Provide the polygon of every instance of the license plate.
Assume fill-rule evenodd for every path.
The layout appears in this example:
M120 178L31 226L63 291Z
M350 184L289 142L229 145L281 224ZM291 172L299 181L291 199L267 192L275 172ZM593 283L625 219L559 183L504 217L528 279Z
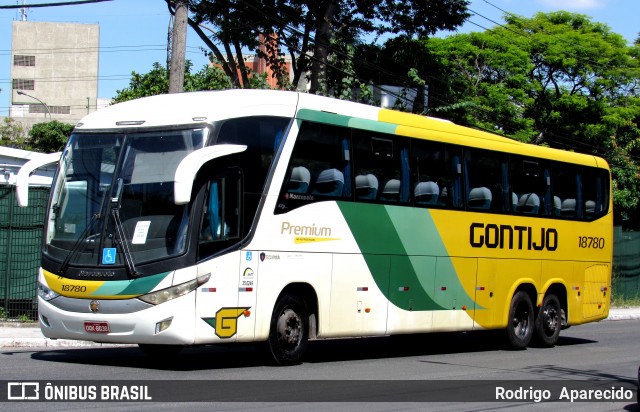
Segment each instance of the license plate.
M84 324L85 332L90 333L109 333L110 331L109 323L105 321L85 321Z

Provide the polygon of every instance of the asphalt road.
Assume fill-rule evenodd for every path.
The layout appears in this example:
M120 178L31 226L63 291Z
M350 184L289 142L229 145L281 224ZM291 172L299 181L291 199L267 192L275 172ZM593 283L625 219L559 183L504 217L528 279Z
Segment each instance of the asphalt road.
M638 411L635 389L632 398L601 402L533 402L534 391L542 395L548 386L580 385L582 380L601 380L603 388L635 388L640 355L638 340L640 321L630 320L576 326L562 332L558 345L553 348L529 348L523 351L510 351L501 342L501 335L493 333L438 334L406 338L379 338L332 340L312 342L304 362L294 367L274 367L256 345L189 348L173 359L150 359L134 347L119 347L56 349L21 349L0 351L0 381L38 381L44 389L47 381L55 386L73 379L75 385L103 386L110 383L121 385L151 385L154 402L15 402L0 404L9 406L8 410L50 411L52 406L59 410L220 410L234 411L247 410L356 410L369 411L442 410L523 410ZM480 391L483 397L495 397L495 386L518 385L530 394L528 401L470 403ZM223 403L183 403L183 399L231 399ZM425 391L436 399L444 402L415 402L424 399Z

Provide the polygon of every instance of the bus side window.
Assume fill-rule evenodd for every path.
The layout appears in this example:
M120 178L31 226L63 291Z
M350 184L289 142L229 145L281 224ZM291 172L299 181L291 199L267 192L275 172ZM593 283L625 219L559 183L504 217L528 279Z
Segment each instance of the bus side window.
M466 200L467 208L471 210L478 210L498 212L504 212L510 209L512 201L512 197L509 188L507 170L507 156L499 152L495 152L477 149L466 149L464 153L464 173Z
M203 209L203 214L199 239L199 251L200 257L205 257L219 250L230 242L235 242L239 240L241 227L240 216L240 203L241 183L240 174L236 171L229 174L212 179L207 186Z
M517 156L513 156L511 160L511 166L510 175L511 187L512 211L519 214L528 215L553 215L556 202L551 201L550 181L548 163L541 159L527 158Z
M408 199L409 172L407 143L405 139L398 136L390 136L362 130L353 130L353 150L355 182L355 197L357 201L378 201L386 203L406 203Z
M580 168L577 166L555 162L552 169L552 184L553 196L559 198L560 210L560 217L572 219L578 219L583 217L583 210L581 186L581 177Z
M350 161L349 139L350 133L349 129L342 127L305 121L302 123L281 190L279 202L275 213L283 213L313 201L319 201L331 198L347 198L351 196Z
M413 143L412 148L412 182L414 204L420 206L433 206L450 208L461 207L461 202L455 202L456 192L459 197L459 185L455 182L460 179L459 172L459 155L454 154L459 148L441 143L420 140Z
M607 194L609 190L609 177L606 170L583 167L582 197L584 205L584 218L588 220L592 220L602 216L607 213L608 209L609 201Z

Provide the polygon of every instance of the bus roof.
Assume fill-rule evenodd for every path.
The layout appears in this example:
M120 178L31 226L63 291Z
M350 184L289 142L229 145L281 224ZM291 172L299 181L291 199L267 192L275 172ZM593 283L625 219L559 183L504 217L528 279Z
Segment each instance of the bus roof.
M608 168L607 162L598 157L523 143L506 137L458 125L446 120L402 112L336 99L303 93L285 91L233 89L222 91L207 91L157 95L116 104L89 114L78 123L75 130L110 130L151 127L197 125L227 118L254 115L267 115L293 117L400 135L434 140L537 157L552 159L585 165Z
M294 92L263 90L226 90L224 91L205 91L158 95L136 99L112 105L85 116L76 127L77 130L86 130L138 128L201 124L231 117L236 117L256 114L265 115L274 115L294 117L298 99L298 93Z

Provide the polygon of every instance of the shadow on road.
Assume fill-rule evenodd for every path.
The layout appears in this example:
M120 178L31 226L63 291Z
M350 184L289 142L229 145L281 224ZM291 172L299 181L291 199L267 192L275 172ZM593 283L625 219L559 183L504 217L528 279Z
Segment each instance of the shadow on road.
M179 354L163 358L145 356L138 347L112 347L42 350L34 351L31 356L34 359L49 362L75 363L88 365L180 371L209 370L266 366L271 365L271 361L264 348L264 344L234 344L230 345L215 345L184 348ZM319 340L310 342L303 363L316 363L340 362L371 359L410 357L462 353L500 351L510 352L501 333L494 331L483 331L467 333L439 333L382 337ZM595 343L591 340L561 336L557 346L581 345ZM537 350L535 347L527 350Z

